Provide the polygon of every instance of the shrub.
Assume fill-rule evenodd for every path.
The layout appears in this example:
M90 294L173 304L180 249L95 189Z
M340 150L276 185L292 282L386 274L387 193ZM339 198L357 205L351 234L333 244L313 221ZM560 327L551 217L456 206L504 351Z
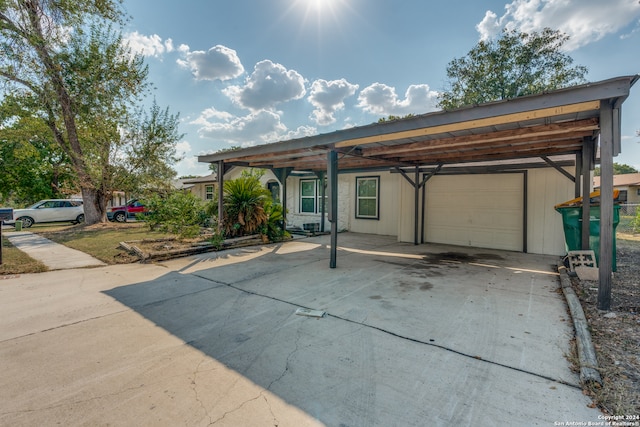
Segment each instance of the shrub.
M144 200L144 204L148 207L149 212L146 219L151 229L154 230L158 229L162 231L178 235L183 238L195 237L199 234L201 226L206 226L209 218L205 212L203 202L197 197L189 192L176 191L170 193L164 197L158 195L154 195Z
M258 232L268 221L268 216L264 208L265 203L270 199L270 193L263 187L258 175L250 174L244 174L239 178L224 182L224 196L223 200L224 208L224 216L223 223L226 235L231 237L236 236L241 236Z
M261 230L262 234L267 236L269 240L275 242L280 241L289 236L289 235L284 228L284 224L283 205L276 203L270 199L265 202L264 208L268 218L267 222L263 226Z
M631 222L632 232L635 233L640 233L640 207L636 207L636 214L634 218L633 218Z

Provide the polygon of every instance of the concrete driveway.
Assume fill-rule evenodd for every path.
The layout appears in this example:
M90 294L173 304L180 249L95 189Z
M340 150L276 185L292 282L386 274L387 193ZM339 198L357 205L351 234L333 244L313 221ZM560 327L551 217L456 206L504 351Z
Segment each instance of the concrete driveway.
M328 236L178 259L152 265L126 265L52 272L0 279L0 425L162 425L295 426L552 425L556 422L598 421L599 412L591 408L565 358L573 332L554 269L556 257L433 245L402 244L389 237L345 233L339 235L338 269L328 269ZM294 314L298 307L327 311L321 319Z

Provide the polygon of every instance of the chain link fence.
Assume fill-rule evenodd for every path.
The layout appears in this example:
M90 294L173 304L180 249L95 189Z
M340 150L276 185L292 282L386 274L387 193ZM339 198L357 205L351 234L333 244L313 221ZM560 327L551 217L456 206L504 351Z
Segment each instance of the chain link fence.
M621 204L619 212L620 216L620 221L618 225L616 231L624 233L640 233L640 204Z

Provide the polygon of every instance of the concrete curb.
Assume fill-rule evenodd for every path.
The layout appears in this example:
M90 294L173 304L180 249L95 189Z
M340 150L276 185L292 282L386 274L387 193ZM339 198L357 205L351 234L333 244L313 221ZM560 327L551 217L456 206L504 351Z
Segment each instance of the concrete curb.
M572 288L570 279L565 265L558 265L558 271L560 278L562 290L568 305L573 322L576 334L577 348L580 367L580 379L583 384L596 383L602 386L602 380L598 368L597 360L587 321L579 299Z

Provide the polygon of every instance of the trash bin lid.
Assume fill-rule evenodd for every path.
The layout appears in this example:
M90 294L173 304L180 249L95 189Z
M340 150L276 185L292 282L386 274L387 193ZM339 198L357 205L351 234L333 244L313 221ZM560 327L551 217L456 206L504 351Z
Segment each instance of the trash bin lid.
M581 207L583 202L582 197L578 197L562 203L556 205L553 207L557 210L558 208L577 207ZM589 194L590 204L594 204L599 205L600 203L600 190L597 190ZM618 198L619 194L619 189L613 189L613 198L615 202Z

